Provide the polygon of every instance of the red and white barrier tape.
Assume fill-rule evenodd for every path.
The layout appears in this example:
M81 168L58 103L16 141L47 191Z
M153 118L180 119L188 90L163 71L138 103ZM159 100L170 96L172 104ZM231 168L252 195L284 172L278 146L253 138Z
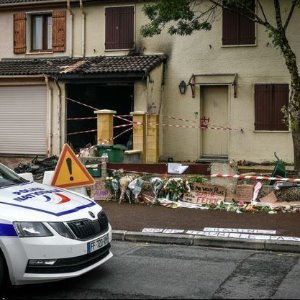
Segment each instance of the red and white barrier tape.
M242 130L240 129L233 129L233 128L216 125L210 124L208 122L207 126L194 126L178 125L171 125L163 124L161 125L168 126L181 127L192 128L209 129L226 130ZM173 119L188 122L194 123L198 123L198 120L191 120L179 118L171 116L164 116L170 119Z
M203 129L224 130L233 130L242 131L243 133L243 129L234 129L227 127L217 126L213 125L199 126L179 125L165 124L163 122L162 126L166 126L178 128L192 128ZM123 117L131 117L132 119L132 115L113 115L114 118L117 118L125 121L131 124L143 125L143 123L138 122L134 122ZM70 98L65 98L68 100L84 106L92 109L95 110L100 110L96 108L85 104ZM165 117L182 121L195 123L198 121L173 117L171 116L165 116ZM98 117L88 117L86 118L69 118L66 120L80 120L91 119L95 119ZM149 123L149 125L159 126L161 124L157 124ZM82 132L77 132L80 133L84 133ZM75 134L77 133L73 133L71 134ZM113 127L116 128L118 127Z
M120 128L125 127L132 126L132 124L123 124L125 125L121 125L113 126L113 128Z
M100 110L97 108L95 108L86 104L80 102L70 98L65 98L68 100L81 105L92 109L95 111Z
M198 120L191 120L179 118L171 116L164 116L162 117L166 117L170 119L173 119L187 122L198 123Z
M117 118L125 121L129 123L132 123L132 121L117 115L113 115L114 118Z
M182 125L177 125L161 123L163 124L160 125L164 126L179 128L188 128L205 129L222 130L235 130L240 131L243 129L234 129L227 127L214 127L207 125L209 126L200 126ZM158 126L161 124L159 124L150 122L149 125Z
M132 118L134 116L130 115L117 115L120 117L128 117Z
M285 178L277 177L261 176L243 175L238 175L220 174L212 174L211 177L214 178L220 177L224 178L228 178L245 179L264 180L277 181L281 181L296 182L300 182L300 179L294 178Z
M107 140L108 139L100 139L96 140L98 141L99 144L99 142L106 143L110 142L124 134L129 131L132 130L132 127L131 127L127 129L122 132L114 137L111 138Z

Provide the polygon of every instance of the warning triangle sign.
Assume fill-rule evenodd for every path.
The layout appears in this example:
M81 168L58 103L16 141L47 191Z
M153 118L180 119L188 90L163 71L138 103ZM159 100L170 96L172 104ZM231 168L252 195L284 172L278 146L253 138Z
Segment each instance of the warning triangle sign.
M71 148L68 144L64 144L64 146L55 169L51 184L55 186L64 188L71 187L78 187L92 185L96 182L95 181L86 168L75 154Z

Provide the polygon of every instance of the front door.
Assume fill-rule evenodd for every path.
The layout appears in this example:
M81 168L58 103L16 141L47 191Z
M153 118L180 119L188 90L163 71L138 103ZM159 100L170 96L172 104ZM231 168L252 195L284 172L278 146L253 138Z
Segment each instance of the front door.
M201 119L201 123L205 128L201 129L200 148L202 151L201 157L206 158L210 157L213 158L228 158L228 130L225 128L228 128L228 86L202 86L200 94Z

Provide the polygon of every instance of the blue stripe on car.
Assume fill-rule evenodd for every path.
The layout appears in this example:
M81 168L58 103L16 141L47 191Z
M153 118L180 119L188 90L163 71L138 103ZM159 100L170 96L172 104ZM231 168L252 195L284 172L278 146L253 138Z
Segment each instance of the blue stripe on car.
M47 210L41 209L35 207L31 207L17 204L4 202L0 201L0 204L8 205L16 207L19 207L30 210L42 212L52 215L59 216L65 215L79 211L82 209L96 205L96 203L88 200L90 203L76 207L72 209L59 212L52 212Z
M0 236L17 236L17 234L15 230L13 225L11 224L1 224L0 222Z

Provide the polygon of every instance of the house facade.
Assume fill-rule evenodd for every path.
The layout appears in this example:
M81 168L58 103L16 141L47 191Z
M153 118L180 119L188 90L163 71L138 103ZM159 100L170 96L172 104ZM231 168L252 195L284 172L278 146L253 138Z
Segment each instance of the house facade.
M273 47L263 27L259 26L232 12L219 10L211 31L195 32L190 36L171 36L166 33L150 38L141 37L140 27L148 22L142 10L145 1L67 0L0 0L0 59L0 155L59 155L64 143L70 143L77 149L89 144L97 144L95 110L108 109L114 111L121 117L116 120L114 143L126 144L131 132L117 131L118 121L136 111L159 115L159 161L194 161L212 159L248 160L258 162L274 160L274 152L286 162L293 162L293 149L291 133L282 120L281 106L288 104L290 78L283 58L278 50ZM300 15L296 10L289 28L288 37L297 54L300 49L300 37L297 31ZM272 14L272 0L265 0L266 12Z

